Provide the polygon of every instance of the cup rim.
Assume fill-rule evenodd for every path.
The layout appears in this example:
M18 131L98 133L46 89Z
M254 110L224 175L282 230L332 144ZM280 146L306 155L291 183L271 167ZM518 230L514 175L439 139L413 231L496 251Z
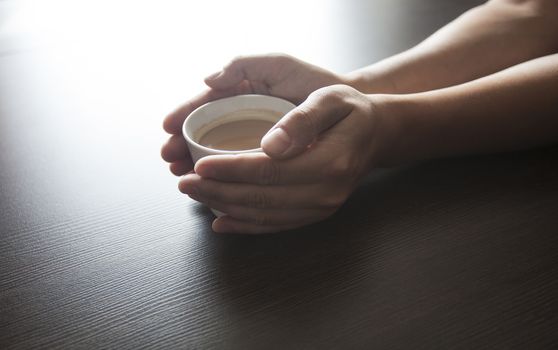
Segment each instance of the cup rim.
M188 121L192 115L200 110L207 108L211 105L218 103L225 103L230 100L237 99L258 98L262 98L270 100L278 100L282 102L286 102L293 105L293 108L296 107L293 103L287 100L278 97L260 94L240 94L242 95L237 95L214 100L206 103L200 106L195 109L188 115L183 123L182 128L182 132L183 136L190 144L195 146L206 152L213 152L217 151L221 154L239 154L246 153L263 152L261 147L257 148L242 150L225 150L207 147L202 145L194 140L188 135L187 128Z

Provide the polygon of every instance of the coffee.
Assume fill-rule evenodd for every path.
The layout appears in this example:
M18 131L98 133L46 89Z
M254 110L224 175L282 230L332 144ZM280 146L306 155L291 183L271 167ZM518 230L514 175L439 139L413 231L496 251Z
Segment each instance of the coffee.
M200 138L199 143L204 146L215 149L233 151L253 149L259 148L262 137L273 127L274 123L262 120L240 120L238 121L227 122L213 128L208 131Z
M197 136L198 143L209 148L228 151L239 151L259 148L262 137L267 133L280 118L282 114L274 111L258 109L251 110L242 110L226 115L214 122L200 129Z
M194 163L207 156L218 155L243 154L259 151L262 136L285 115L296 106L290 102L273 96L259 95L239 95L213 101L199 107L189 114L183 124L182 130L192 159ZM219 217L225 214L215 209L211 208L212 212ZM236 126L231 124L235 122Z

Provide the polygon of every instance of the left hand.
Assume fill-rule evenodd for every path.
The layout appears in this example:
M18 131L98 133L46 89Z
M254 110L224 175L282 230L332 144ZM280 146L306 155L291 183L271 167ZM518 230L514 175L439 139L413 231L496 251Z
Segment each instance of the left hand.
M359 182L377 162L382 143L380 128L382 122L378 100L363 94L348 86L336 85L320 89L311 94L308 99L283 117L262 140L263 153L209 156L201 159L195 164L195 173L183 176L179 183L179 189L194 199L227 214L215 220L212 227L217 232L250 233L265 233L287 230L322 220L333 214L347 199Z
M188 150L186 142L182 134L182 125L187 116L198 107L208 102L221 98L243 94L261 94L283 98L297 104L305 100L310 93L321 87L345 82L345 77L287 55L283 54L267 54L263 55L241 56L234 59L219 72L207 77L205 81L209 88L185 103L164 119L163 128L172 135L161 149L161 157L169 163L170 171L177 176L183 175L191 171L194 166Z

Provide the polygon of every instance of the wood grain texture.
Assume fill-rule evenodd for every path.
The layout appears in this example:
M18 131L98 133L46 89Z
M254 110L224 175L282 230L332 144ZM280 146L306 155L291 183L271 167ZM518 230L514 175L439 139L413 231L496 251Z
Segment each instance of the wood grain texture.
M294 231L264 236L216 235L210 231L211 212L176 193L176 180L169 175L158 156L160 112L170 102L142 80L128 80L113 66L115 79L98 78L79 54L56 45L0 55L0 349L167 349L171 348L266 349L449 349L550 349L558 344L558 158L557 146L515 153L434 161L374 172L335 216L321 223ZM478 1L402 1L344 1L344 18L335 24L345 31L328 45L347 45L347 52L326 62L329 67L348 69L381 58L416 42ZM390 38L362 35L349 42L355 33L388 32L389 21L370 23L365 14L375 8L387 19L406 15L405 29Z

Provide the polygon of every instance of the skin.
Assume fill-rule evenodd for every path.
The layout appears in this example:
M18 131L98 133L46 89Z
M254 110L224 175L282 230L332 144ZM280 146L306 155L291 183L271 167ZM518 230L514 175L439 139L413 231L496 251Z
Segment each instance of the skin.
M160 152L174 174L182 176L178 189L192 198L228 214L215 220L212 227L217 232L248 233L264 233L288 230L325 219L337 210L372 169L379 166L394 166L411 161L463 154L505 151L550 144L558 139L558 31L552 15L558 11L558 2L550 0L495 0L469 11L414 48L373 65L345 75L336 74L285 55L248 56L236 58L219 72L205 79L209 89L180 107L165 119L164 129L172 135ZM209 156L192 165L180 128L185 118L193 109L210 100L242 93L261 93L285 98L297 104L262 140L263 153L232 156Z
M439 30L414 48L369 66L348 74L349 84L364 93L405 94L432 90L456 85L489 75L525 61L558 52L558 29L553 14L558 13L558 3L554 0L493 0L466 12L448 25Z
M234 59L220 71L213 74L206 78L205 81L209 88L183 104L165 118L163 124L164 130L172 135L163 146L161 153L164 160L170 163L170 169L172 173L178 176L186 174L194 168L188 152L186 143L181 134L182 125L187 115L199 106L216 99L242 94L259 94L270 95L286 99L298 105L306 99L310 93L322 87L335 84L343 83L341 76L286 55L278 54L259 56L239 56Z

